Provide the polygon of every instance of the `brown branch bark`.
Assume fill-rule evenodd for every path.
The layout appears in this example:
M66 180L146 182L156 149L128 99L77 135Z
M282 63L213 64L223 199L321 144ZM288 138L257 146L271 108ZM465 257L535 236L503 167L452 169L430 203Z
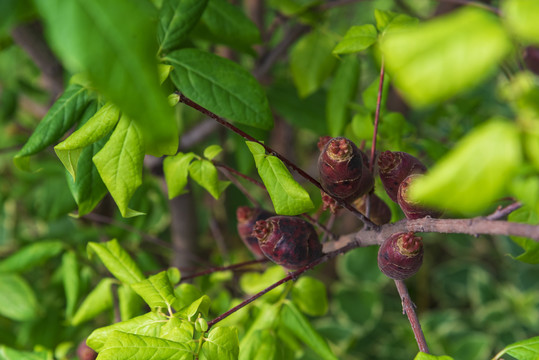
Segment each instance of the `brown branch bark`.
M539 225L534 225L497 220L489 220L483 217L475 217L477 218L459 219L441 219L425 218L413 220L402 220L398 222L381 226L379 230L363 229L355 233L343 235L337 241L324 243L324 252L331 252L354 243L359 247L375 245L379 245L388 237L393 233L402 232L409 232L454 233L474 235L510 235L529 238L539 242Z

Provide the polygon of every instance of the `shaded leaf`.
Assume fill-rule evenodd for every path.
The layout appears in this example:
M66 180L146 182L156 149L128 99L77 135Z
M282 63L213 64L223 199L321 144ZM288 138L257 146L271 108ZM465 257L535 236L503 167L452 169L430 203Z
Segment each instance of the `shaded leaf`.
M63 245L61 241L53 240L41 240L43 241L38 241L22 248L8 257L1 260L0 263L0 273L6 273L23 272L44 263L49 259L59 254L63 250Z
M327 127L329 131L329 135L334 137L341 136L344 132L345 125L350 121L350 112L349 103L353 101L356 96L360 72L360 65L354 56L345 56L342 60L338 67L327 95L326 112L326 117Z
M144 141L141 132L133 121L126 116L122 116L117 126L113 132L110 138L100 151L93 157L93 161L104 183L114 199L123 217L130 217L142 214L129 208L128 203L135 191L142 183L142 170L144 155Z
M434 355L421 352L419 352L414 359L415 360L452 360L454 359L448 356L436 356Z
M65 311L67 320L71 318L74 312L75 307L77 303L79 294L79 278L78 263L76 254L72 251L68 251L64 253L62 260L62 277L64 289L66 300L66 307Z
M113 300L111 286L114 282L114 279L109 278L105 278L100 281L84 300L73 316L71 324L75 326L87 321L94 319L96 315L100 314L104 311L112 308Z
M164 59L174 67L171 77L174 84L185 96L202 106L215 113L230 120L258 128L269 129L273 126L272 114L264 91L260 85L250 73L236 63L213 54L195 49L181 49L168 54Z
M318 89L331 73L336 63L336 58L330 53L334 46L334 40L326 34L318 31L314 31L299 39L292 49L290 55L290 67L294 83L299 93L300 97L305 97L313 93Z
M376 22L376 28L382 33L392 30L396 29L399 27L414 25L418 22L418 19L411 17L407 15L394 12L390 11L386 11L378 9L375 9L374 11Z
M368 48L377 41L378 34L374 26L370 24L364 24L366 25L353 26L349 29L345 35L339 42L335 47L332 52L334 54L344 54L355 53L364 50Z
M286 215L295 215L303 213L313 208L314 206L306 190L297 183L281 160L274 156L266 155L263 147L259 144L248 141L246 143L254 157L258 172L269 194L277 214Z
M24 146L15 156L15 163L19 166L24 167L25 160L23 158L37 153L51 145L63 136L80 118L91 101L92 98L87 89L77 84L71 84L60 97L56 101L36 128Z
M36 296L34 292L27 282L21 276L14 274L0 274L0 315L4 316L10 319L18 321L26 321L35 319L38 315L38 304Z
M337 358L332 352L325 340L319 333L317 333L310 323L308 319L305 318L294 304L288 301L283 304L280 320L281 324L291 331L294 335L300 339L313 350L323 359L327 359L336 360Z
M38 351L32 352L26 351L22 351L11 348L4 345L0 345L0 359L5 360L49 360L50 358L49 354L44 351Z
M207 7L202 16L202 21L212 35L211 40L214 42L225 44L244 52L251 52L249 48L253 45L261 42L260 32L257 27L238 6L232 4L225 0L209 0Z
M128 285L124 284L118 287L118 300L119 304L120 316L123 321L129 320L140 314L144 303L140 296Z
M165 53L177 49L186 38L190 31L192 30L199 20L206 7L208 0L164 0L161 6L159 17L158 38L160 45L159 53L163 52Z

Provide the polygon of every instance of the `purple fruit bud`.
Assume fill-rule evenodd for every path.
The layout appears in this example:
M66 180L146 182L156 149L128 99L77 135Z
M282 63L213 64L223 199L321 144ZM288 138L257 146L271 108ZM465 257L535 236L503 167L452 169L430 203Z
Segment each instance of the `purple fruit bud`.
M383 200L373 193L362 196L354 201L352 205L363 214L367 215L366 207L367 203L367 195L370 199L370 208L369 219L373 221L377 225L382 225L390 222L391 218L391 211L389 207Z
M273 262L286 268L294 270L302 267L308 264L322 256L322 246L318 239L318 236L313 226L309 223L299 218L290 216L274 216L264 220L257 221L253 230L253 234L258 240L260 248L265 255Z
M256 221L266 219L274 215L276 215L268 211L258 208L252 208L245 206L241 206L236 210L237 220L237 230L240 237L244 243L246 245L256 258L263 258L264 255L258 244L258 240L252 233Z
M408 219L415 219L422 218L428 216L435 218L438 218L441 214L441 212L426 207L418 203L411 200L408 193L410 188L411 183L416 179L425 175L421 174L412 174L405 178L401 183L399 187L397 197L397 201L399 205Z
M378 265L383 274L391 278L397 280L403 280L408 278L415 274L422 265L423 257L423 245L422 238L415 236L413 232L407 233L395 233L385 240L380 247L378 254Z
M425 173L427 169L420 160L409 154L404 152L398 152L384 151L379 155L378 159L379 175L385 190L391 199L395 202L397 202L397 194L399 185L408 175L415 174L421 174Z

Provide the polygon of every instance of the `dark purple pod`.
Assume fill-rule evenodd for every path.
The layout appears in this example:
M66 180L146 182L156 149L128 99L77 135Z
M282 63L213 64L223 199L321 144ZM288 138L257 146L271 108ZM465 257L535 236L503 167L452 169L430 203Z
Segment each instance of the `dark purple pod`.
M403 280L408 278L415 274L422 265L423 257L423 243L421 237L415 236L413 232L407 233L397 233L393 234L384 241L380 247L378 254L378 266L383 273L390 278L397 280Z
M383 151L378 158L379 175L385 190L391 199L395 202L397 202L397 194L399 185L408 175L415 174L421 174L425 173L427 169L421 161L408 153L402 152Z
M274 214L261 208L251 208L247 206L242 206L237 208L236 214L237 218L237 229L239 236L256 258L263 258L264 255L258 244L258 240L252 233L256 221L266 219L276 214Z
M97 352L95 351L87 345L85 340L84 340L79 343L79 344L77 348L77 355L80 360L95 360L97 357Z
M313 226L309 223L297 217L287 216L274 216L264 220L257 221L253 230L253 234L258 240L260 248L265 255L273 262L286 268L294 270L302 267L322 256L322 244L318 241L318 236Z
M373 193L365 195L355 200L352 205L363 214L366 215L367 196L370 198L370 210L369 219L373 221L377 225L382 225L390 222L391 218L391 211L389 207L383 200Z
M428 216L435 218L439 218L442 212L432 209L428 208L418 203L411 200L408 193L411 183L416 179L425 175L421 174L413 174L406 177L401 183L398 190L397 198L397 202L407 218L410 219L417 219L422 218Z
M318 166L321 184L325 191L338 199L347 200L352 200L371 190L374 182L372 175L364 163L363 158L364 156L354 143L343 137L336 137L328 140L325 138L321 139L319 145L325 143L318 160Z

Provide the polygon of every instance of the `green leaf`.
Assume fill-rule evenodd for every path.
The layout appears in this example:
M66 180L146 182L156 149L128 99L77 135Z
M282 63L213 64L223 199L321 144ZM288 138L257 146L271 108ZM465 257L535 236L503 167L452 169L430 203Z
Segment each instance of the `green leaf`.
M117 331L138 335L155 336L159 336L162 327L166 324L168 317L160 312L150 312L126 321L119 322L105 327L98 328L91 333L87 340L87 344L96 351L100 353L109 338Z
M376 77L365 90L361 93L361 97L366 108L370 110L374 113L376 109L378 100L379 87L380 83L380 78ZM386 75L382 90L381 109L384 109L388 95L389 88L390 82Z
M292 300L303 313L312 316L321 316L327 313L328 307L328 303L326 289L324 283L317 279L307 276L303 276L295 283L292 289Z
M482 10L467 7L441 17L436 18L425 23L402 31L388 32L381 43L381 49L384 56L387 71L406 99L414 106L423 106L444 100L462 91L467 90L483 81L510 50L510 43L497 17Z
M309 8L313 7L322 3L322 0L269 0L268 2L270 6L290 17L297 15L301 15L306 13Z
M278 353L278 348L282 346L278 341L274 331L271 329L262 329L254 332L249 339L249 342L244 345L240 346L241 350L239 360L280 360Z
M293 84L285 82L274 83L268 91L268 97L273 110L282 117L287 122L301 129L308 129L320 136L327 135L328 132L325 119L326 101L326 93L323 91L319 91L306 98L300 98Z
M360 65L355 56L345 56L339 66L336 72L327 95L326 112L326 119L329 135L334 137L338 136L342 136L345 126L350 120L350 111L349 104L353 101L356 96L360 72Z
M511 344L506 347L497 355L496 359L498 359L501 355L506 353L520 360L534 360L539 358L539 337L534 337L529 339L528 339Z
M374 131L374 121L372 113L364 107L360 107L362 108L358 108L358 113L356 113L352 119L351 127L354 133L358 138L367 140L372 139L372 135Z
M382 33L404 26L408 26L416 24L419 20L404 14L400 14L395 12L376 9L375 10L376 28Z
M273 125L272 114L264 90L252 75L238 64L213 54L195 49L183 49L172 52L164 58L174 67L171 77L174 84L185 96L207 109L219 115L237 122L258 128L269 130Z
M378 34L375 27L370 24L364 24L366 25L353 26L349 29L345 35L335 47L332 52L335 55L340 54L344 54L355 53L364 50L368 48L377 41Z
M250 52L250 47L254 44L260 43L261 39L259 31L257 27L245 14L239 7L232 4L225 0L209 0L207 7L202 16L201 20L212 35L211 41L224 44L245 52Z
M282 267L276 265L270 267L265 271L261 274L257 272L250 272L242 276L240 280L240 286L243 291L248 294L255 294L263 290L270 285L280 280L286 276L286 273ZM267 297L270 293L277 298L282 292L282 288L277 288L272 290L268 293L263 296Z
M141 132L133 121L124 115L113 132L110 138L100 151L93 157L93 161L102 179L115 201L123 217L130 217L143 214L129 208L128 203L135 191L142 183L142 170L144 155L144 142Z
M109 278L103 278L88 295L77 310L71 321L72 326L76 326L85 322L94 319L99 314L106 310L111 309L113 305L113 299L111 286L116 280Z
M76 180L77 165L82 149L96 142L110 133L119 120L120 111L116 106L109 102L102 107L81 127L62 142L54 147L56 154L74 179Z
M258 172L269 194L277 214L286 215L296 215L306 212L314 207L307 191L297 183L281 160L274 156L265 155L265 149L259 144L248 141L246 143L254 157Z
M88 252L95 252L110 272L120 281L125 284L130 284L142 281L144 278L142 272L130 256L120 245L116 239L115 239L105 243L98 243L92 242L88 243Z
M5 360L49 360L50 358L49 354L45 351L38 351L32 352L26 351L22 351L11 348L4 345L0 345L0 359Z
M76 180L74 180L73 174L69 174L66 169L66 178L70 191L78 206L78 215L79 217L89 213L95 208L107 193L107 189L100 176L97 168L91 159L100 151L107 141L107 138L103 138L81 150L78 157L77 174Z
M144 0L120 1L97 0L93 1L77 0L67 2L60 0L34 2L46 22L46 28L51 44L70 71L85 73L94 87L137 123L144 135L147 151L153 155L173 154L177 151L179 138L177 127L173 112L167 102L166 94L159 84L156 56L157 51L155 17L155 11L149 2Z
M168 277L167 271L163 271L137 283L131 283L130 285L135 292L140 295L152 310L158 307L165 309L170 309L175 300L175 297L173 289Z
M163 52L167 53L178 48L187 37L188 33L192 30L199 20L206 7L208 0L164 0L161 6L159 17L158 38L160 45L159 53Z
M535 264L539 264L539 244L536 240L521 237L511 236L511 239L517 244L524 249L524 253L518 255L515 259L526 263ZM525 223L530 224L539 225L539 217L536 212L531 210L529 206L527 205L513 212L508 216L508 220L512 222ZM538 186L537 181L533 185Z
M23 272L44 263L49 259L59 254L63 250L63 245L61 241L53 240L47 240L45 241L41 240L26 246L22 248L8 257L1 260L0 263L0 273L8 273Z
M77 257L74 251L68 251L64 253L62 260L62 277L64 289L66 300L66 306L65 310L66 318L69 319L71 318L74 312L75 307L77 303L79 294L79 277L78 264Z
M181 343L150 336L137 335L126 333L119 331L115 331L110 336L100 352L99 353L99 360L131 359L157 359L180 360L190 360L194 359L194 355L188 345Z
M128 285L124 284L118 287L118 298L120 314L122 321L128 320L140 314L144 303L140 296Z
M185 154L180 152L174 156L169 156L164 159L163 166L165 177L168 189L169 199L171 199L179 195L186 193L185 187L187 186L189 165L192 160L196 155L190 152Z
M309 321L305 318L294 304L286 300L283 305L280 318L281 324L291 331L294 335L300 339L323 359L337 360L337 358L333 353L324 339L312 326Z
M175 310L180 310L188 306L194 302L198 299L202 297L202 292L195 286L191 284L186 283L182 283L174 289L176 300L173 306Z
M38 304L36 296L33 290L21 276L14 274L0 274L0 315L16 321L23 321L34 320L38 315Z
M223 151L222 147L218 145L210 145L205 149L203 154L205 158L211 161L212 160L220 153Z
M526 43L539 44L539 23L536 21L539 16L539 2L532 0L507 0L502 3L503 18L507 27L516 35L518 39Z
M56 101L36 128L24 146L15 156L14 160L17 166L24 167L26 161L24 158L39 152L59 139L78 121L88 106L92 99L87 89L77 84L70 84L63 94Z
M239 353L239 341L237 329L232 327L221 327L212 328L202 345L201 354L200 358L210 360L214 359L225 360L234 360L238 359Z
M319 31L313 31L302 37L293 47L290 54L290 65L292 76L300 97L305 97L315 92L323 83L331 73L336 63L336 58L330 53L334 46L334 40L328 35Z
M218 178L218 173L216 168L214 164L210 161L202 159L193 161L189 166L189 174L193 180L195 180L198 184L204 188L216 199L218 199L222 193L231 182L220 181Z
M175 341L183 343L190 343L194 345L193 341L192 343L194 332L194 328L193 324L188 321L180 319L176 317L171 317L161 329L160 337L164 339ZM200 320L204 320L201 317Z
M453 360L453 358L448 356L437 356L421 352L419 352L414 359L415 360Z
M239 360L251 360L255 358L254 354L259 352L260 343L258 342L262 336L261 332L265 330L274 331L278 323L278 319L280 312L281 304L266 304L262 305L256 318L245 334L242 338L240 345L241 350Z
M458 143L454 149L438 162L424 178L417 179L411 186L411 197L427 205L464 213L475 213L486 209L496 199L503 194L508 181L513 177L521 162L521 147L519 133L514 124L497 120L492 120L476 128Z
M210 299L207 295L203 295L198 299L193 302L188 306L180 310L178 313L181 316L188 319L190 321L194 321L195 318L200 314L205 317L208 315L208 311L210 307L211 303Z

